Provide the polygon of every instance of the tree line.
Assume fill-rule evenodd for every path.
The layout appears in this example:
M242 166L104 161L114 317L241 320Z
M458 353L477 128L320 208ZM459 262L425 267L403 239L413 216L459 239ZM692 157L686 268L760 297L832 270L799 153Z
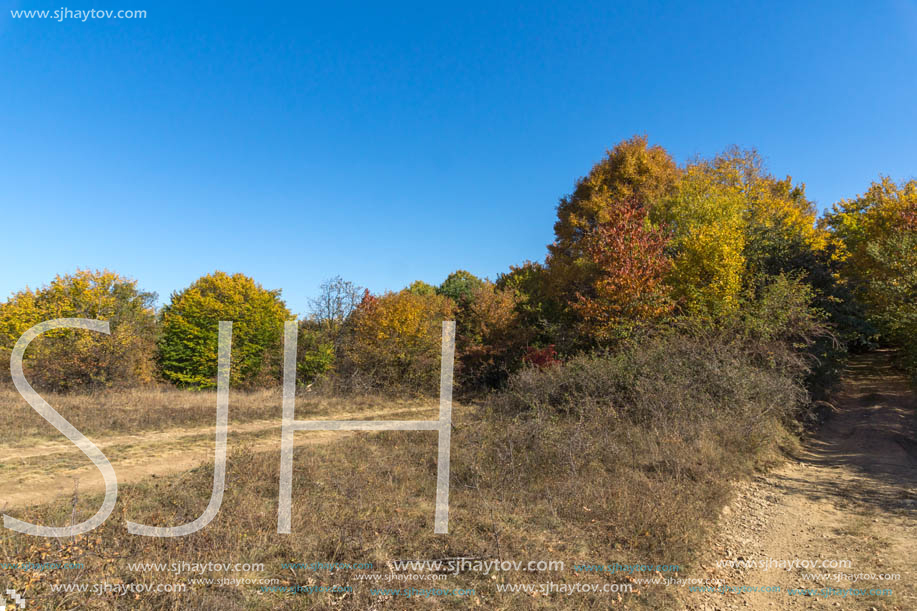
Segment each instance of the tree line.
M899 183L882 176L862 194L839 202L820 215L801 182L773 176L755 151L732 148L716 156L678 165L663 148L638 135L616 145L558 202L554 241L541 262L526 261L490 281L459 269L436 286L419 280L400 290L374 294L338 276L325 281L300 326L297 372L301 385L321 383L342 391L386 390L420 393L437 389L440 321L453 318L457 324L456 374L461 390L472 391L503 386L511 374L526 367L543 368L595 351L612 354L652 334L683 328L723 331L763 347L778 342L811 363L811 379L830 380L845 350L886 344L900 348L906 364L917 370L917 179ZM9 376L8 356L25 329L50 318L81 317L110 320L112 336L62 329L37 339L26 353L25 368L33 385L63 391L163 382L193 389L215 385L218 320L234 321L231 379L238 388L275 385L280 377L283 322L293 318L278 289L267 289L245 275L213 272L174 294L159 311L154 306L157 296L140 288L137 281L110 271L77 270L38 289L23 289L0 305L0 376Z

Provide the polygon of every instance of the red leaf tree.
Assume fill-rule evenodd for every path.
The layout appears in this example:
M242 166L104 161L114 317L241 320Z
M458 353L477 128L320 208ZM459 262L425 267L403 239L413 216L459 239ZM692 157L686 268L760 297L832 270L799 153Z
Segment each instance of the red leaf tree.
M664 279L672 264L666 253L667 232L649 223L646 208L638 198L630 197L609 202L609 220L597 225L583 237L584 264L590 269L589 283L584 290L577 291L575 300L569 304L580 320L582 333L588 334L600 343L606 343L625 336L636 324L661 318L670 312L674 306Z

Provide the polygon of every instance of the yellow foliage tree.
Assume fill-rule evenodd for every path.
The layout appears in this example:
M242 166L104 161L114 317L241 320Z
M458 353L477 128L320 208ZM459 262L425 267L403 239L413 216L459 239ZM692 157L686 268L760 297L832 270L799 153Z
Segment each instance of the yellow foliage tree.
M348 322L349 333L343 344L344 373L363 375L374 387L414 392L434 392L439 378L442 321L452 318L454 306L451 300L442 295L424 294L404 290L397 292L388 292L380 296L372 296L368 291Z
M824 224L830 228L841 278L865 306L867 317L879 330L885 339L904 348L911 360L911 366L917 369L917 179L897 184L887 176L872 184L866 193L854 199L841 201L825 216Z
M739 304L745 261L743 254L745 243L745 201L739 187L723 183L708 163L698 163L688 167L679 183L676 194L651 209L651 218L671 230L670 248L673 256L673 264L667 279L672 288L672 293L684 311L693 315L717 317L734 311Z
M792 178L777 179L766 171L762 158L755 150L743 150L732 147L706 164L709 170L720 184L737 192L743 201L745 222L751 231L777 231L782 234L798 235L803 243L814 249L824 249L827 237L826 232L817 227L817 209L805 196L805 184L793 184Z
M161 314L161 331L158 343L158 358L161 371L165 378L179 385L205 388L216 386L219 321L233 322L230 379L233 385L258 386L273 385L280 380L284 322L292 318L278 290L268 290L248 276L217 271L200 278L187 288L173 294Z
M9 376L9 361L13 346L25 331L38 323L57 318L84 318L109 321L111 334L107 335L86 330L62 329L51 331L36 338L25 353L24 368L27 377L33 386L65 391L83 388L152 382L155 370L153 359L155 347L155 294L138 289L136 281L106 270L100 271L78 270L73 275L59 275L49 284L37 290L27 288L13 295L0 306L0 375Z
M851 200L843 200L834 205L822 223L830 230L837 260L845 263L845 271L849 276L864 280L869 274L874 261L867 253L868 245L894 235L903 230L912 230L917 209L917 179L897 184L890 177L884 177L873 183L866 193Z

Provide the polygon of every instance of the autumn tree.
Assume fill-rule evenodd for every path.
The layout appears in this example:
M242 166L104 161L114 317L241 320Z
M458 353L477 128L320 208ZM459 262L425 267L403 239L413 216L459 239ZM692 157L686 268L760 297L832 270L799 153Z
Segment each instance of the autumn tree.
M172 294L170 303L163 308L161 316L161 336L158 344L160 369L165 378L179 385L206 388L216 385L219 321L233 321L231 382L245 386L256 386L279 381L284 321L293 318L281 297L281 290L267 290L250 278L242 274L231 275L218 271L199 279L186 289Z
M896 183L886 176L871 185L866 193L853 199L839 202L826 214L824 223L830 229L841 277L864 306L868 317L879 330L885 340L905 348L912 360L913 366L917 367L917 268L917 180Z
M666 279L682 312L697 316L714 318L731 313L738 307L745 268L745 202L741 189L734 185L724 184L707 163L699 162L689 166L685 171L674 194L651 208L651 218L655 222L671 229L670 251L674 261Z
M743 150L734 146L704 164L718 184L738 194L743 203L746 269L749 280L756 274L776 275L781 273L810 272L814 254L824 251L827 241L827 233L817 225L817 211L814 204L805 195L805 184L793 182L790 175L780 180L769 173L761 156L753 149Z
M657 145L649 146L646 136L636 136L618 144L582 178L576 182L573 192L561 199L557 208L557 220L554 226L555 240L549 247L550 283L562 302L571 302L579 292L587 291L594 280L588 273L595 267L589 262L583 239L598 226L612 221L617 211L616 202L635 200L649 206L670 196L677 187L680 171L665 149Z
M136 281L109 271L77 270L73 275L58 275L51 283L36 290L27 288L13 295L0 306L0 375L8 376L11 351L23 333L36 324L58 318L84 318L109 321L110 335L85 330L59 329L41 335L30 344L24 356L24 370L30 383L37 388L68 391L120 385L132 385L152 382L155 371L153 360L156 333L154 305L156 294L138 289Z
M853 282L859 285L861 290L868 290L869 276L879 271L874 258L868 252L870 245L902 233L908 233L914 230L917 214L917 179L898 184L886 176L872 184L866 193L851 200L844 200L834 205L831 211L825 215L825 223L831 232L833 241L838 245L837 258L844 263L844 273Z
M608 264L623 251L601 255L602 242L615 242L614 233L630 223L619 219L623 201L641 208L650 208L670 196L677 188L681 172L664 148L650 144L645 136L636 136L618 144L582 178L576 181L573 192L561 199L557 208L557 220L554 226L555 240L548 248L544 279L543 297L538 302L553 319L545 321L549 332L541 334L541 344L553 344L564 354L594 344L593 330L607 334L623 310L615 314L604 307L616 308L635 293L623 296L613 306L609 292L615 282L608 274Z
M341 374L344 378L358 376L373 388L418 393L432 393L436 391L439 375L442 329L442 321L452 319L453 305L450 299L441 295L422 295L403 290L375 296L366 291L362 300L349 319L341 350Z
M578 316L580 333L602 345L625 336L637 325L658 320L672 310L673 302L669 295L670 289L665 283L666 276L673 264L666 254L668 236L666 231L652 226L648 221L646 208L635 196L609 204L609 220L590 230L582 240L585 259L588 265L590 283L579 292L570 306Z
M549 247L554 259L563 258L576 259L582 251L578 246L579 241L598 225L611 221L616 211L615 202L633 200L641 201L650 205L668 197L675 191L680 172L677 166L665 149L657 145L649 146L646 136L636 136L618 144L606 154L605 158L595 165L586 176L577 181L573 193L561 199L557 209L557 221L554 227L556 242Z
M503 382L519 363L529 343L535 335L533 330L522 323L517 307L518 297L515 290L506 288L502 289L490 281L485 281L471 289L456 308L456 353L457 363L456 378L461 389L466 391L497 387Z

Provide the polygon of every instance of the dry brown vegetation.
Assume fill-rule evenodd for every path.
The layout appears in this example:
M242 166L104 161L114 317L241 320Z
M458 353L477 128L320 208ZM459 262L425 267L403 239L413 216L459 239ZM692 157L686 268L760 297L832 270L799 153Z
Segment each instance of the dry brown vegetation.
M78 559L87 567L81 571L53 571L28 583L26 572L5 571L4 579L41 608L206 609L351 609L440 607L604 609L619 602L614 594L537 596L497 593L495 583L621 582L623 576L573 574L574 563L643 562L688 565L727 495L730 483L775 456L798 386L779 372L747 362L738 348L682 338L663 338L616 356L579 359L555 369L528 369L511 380L507 390L476 406L455 408L452 449L450 534L433 534L436 461L436 436L431 432L346 433L338 442L296 448L294 468L293 535L276 534L280 433L246 441L232 440L223 508L211 524L191 537L152 539L126 534L124 520L154 525L180 525L198 517L209 501L213 467L204 465L176 475L121 486L117 510L102 527L74 542L42 540L5 531L0 536L0 554L20 562ZM566 571L538 573L459 574L442 581L402 585L475 588L476 597L416 599L371 596L369 583L356 580L351 571L313 573L280 568L286 562L373 562L376 572L388 573L386 563L394 559L431 559L456 557L520 560L564 560ZM355 592L342 594L263 593L258 586L192 586L183 594L146 594L139 599L81 594L51 594L49 582L172 583L186 580L190 575L130 572L127 562L263 562L264 574L211 574L202 577L276 578L286 585L348 585ZM45 524L63 525L95 513L100 497L81 496L11 513L18 518ZM674 604L672 588L628 594L620 603L628 607L669 608ZM298 417L356 411L353 401L299 401ZM203 426L211 423L215 404L200 394L186 400L197 405ZM279 412L279 401L248 406ZM91 400L86 398L82 414L90 413ZM166 411L154 418L167 423Z
M214 427L216 411L216 391L185 391L167 385L121 390L105 390L92 394L40 393L44 399L72 424L86 435L165 430L171 428ZM297 418L317 417L347 412L357 419L361 412L372 412L382 409L390 410L399 408L412 409L421 405L435 405L435 400L391 399L373 395L355 395L344 398L321 395L300 388L297 403ZM64 439L59 433L28 405L19 393L10 386L0 390L0 426L4 445L26 445L38 439ZM278 387L255 391L230 390L229 423L242 423L260 420L274 420L280 427L282 393Z

